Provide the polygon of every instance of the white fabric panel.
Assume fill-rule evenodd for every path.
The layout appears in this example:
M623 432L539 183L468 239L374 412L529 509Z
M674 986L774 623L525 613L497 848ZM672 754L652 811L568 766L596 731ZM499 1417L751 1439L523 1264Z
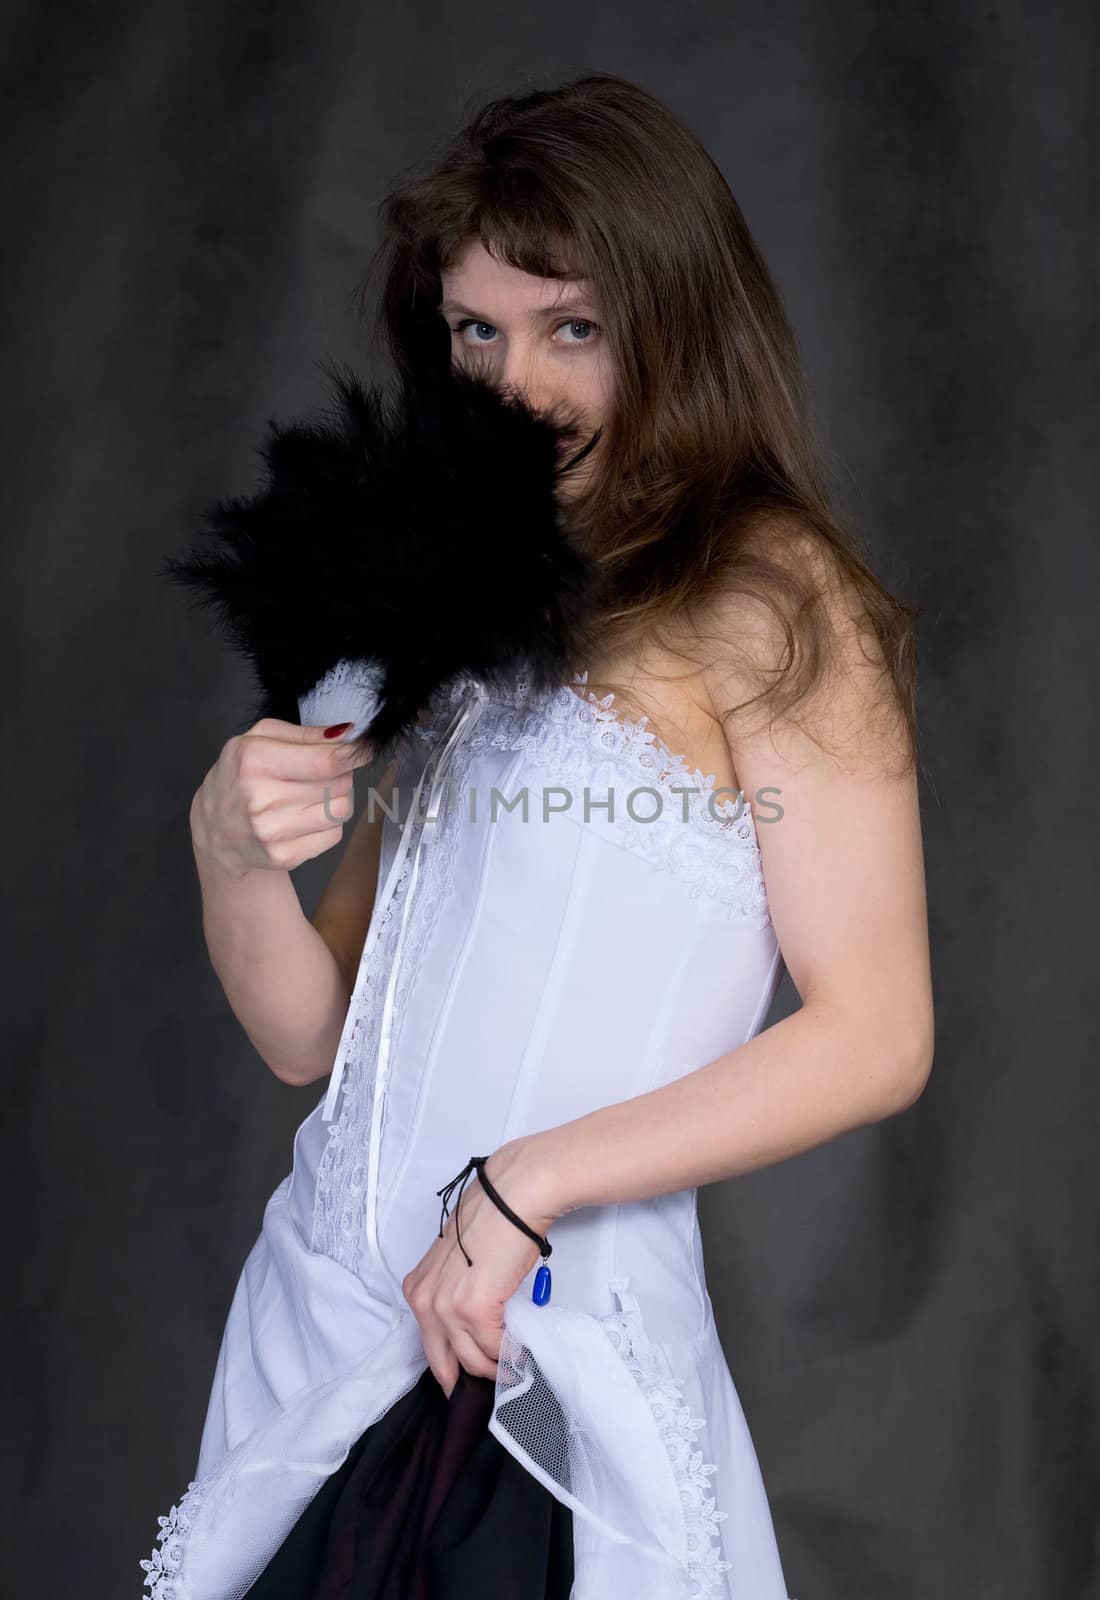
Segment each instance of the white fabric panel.
M782 973L751 812L706 809L714 779L692 772L641 723L620 722L609 701L595 702L581 677L546 696L490 693L473 679L449 685L399 770L399 817L384 822L379 887L337 1076L296 1134L292 1170L271 1199L226 1320L193 1485L164 1527L145 1580L157 1600L238 1600L355 1439L413 1385L426 1365L418 1327L399 1286L439 1232L439 1190L475 1153L645 1092L737 1046L761 1027ZM574 1512L575 1600L788 1600L764 1485L743 1412L714 1325L697 1222L694 1189L622 1206L578 1208L553 1225L552 1303L533 1305L534 1269L507 1302L491 1429L503 1446ZM543 820L543 788L566 789L570 807ZM583 788L604 799L611 784L617 810L583 812ZM492 787L511 800L528 788L528 811L491 808ZM409 824L407 803L419 779L428 809ZM675 784L696 785L685 821Z

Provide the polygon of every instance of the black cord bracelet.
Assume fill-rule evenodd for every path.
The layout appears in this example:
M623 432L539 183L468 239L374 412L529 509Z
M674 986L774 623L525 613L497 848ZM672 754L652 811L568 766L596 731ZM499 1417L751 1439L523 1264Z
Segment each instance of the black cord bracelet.
M485 1192L501 1212L537 1244L544 1261L551 1255L552 1247L548 1240L536 1232L511 1209L495 1189L484 1170L488 1156L473 1156L456 1176L436 1193L443 1197L439 1234L442 1239L451 1194L456 1185L461 1185L455 1205L456 1239L469 1266L474 1265L461 1241L459 1226L459 1207L465 1185L475 1168ZM550 1269L543 1265L537 1274L532 1296L536 1303L543 1304L550 1298Z

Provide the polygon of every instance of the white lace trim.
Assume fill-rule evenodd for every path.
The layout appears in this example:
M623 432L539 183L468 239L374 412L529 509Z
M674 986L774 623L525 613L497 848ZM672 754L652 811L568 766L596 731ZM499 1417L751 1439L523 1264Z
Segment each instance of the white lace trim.
M139 1564L144 1571L143 1590L149 1588L149 1595L142 1600L189 1600L183 1571L186 1540L193 1517L201 1502L203 1491L198 1481L192 1481L178 1503L173 1505L167 1515L158 1516L160 1532L150 1558L141 1560Z
M328 1138L318 1162L310 1247L358 1273L365 1207L367 1155L374 1097L374 1075L386 979L399 927L398 911L403 901L409 877L410 861L406 858L390 901L379 913L380 929L367 972L361 974L352 998L355 1013L346 1048L339 1113L328 1126Z
M764 930L771 922L760 852L750 805L743 799L715 798L716 774L704 775L659 739L644 716L634 721L618 716L611 693L599 698L586 688L588 671L573 674L575 687L563 684L542 695L532 695L523 677L506 693L490 691L486 710L470 739L475 750L487 746L524 751L532 765L549 770L555 782L579 797L600 763L609 763L630 778L633 788L625 797L615 789L613 818L601 813L624 846L684 881L694 899L704 895L722 907L730 918L739 917ZM651 795L641 797L631 815L630 794L638 789L655 790L660 806L656 809Z
M716 1510L716 1495L709 1493L711 1476L718 1470L715 1463L703 1463L702 1452L695 1448L695 1434L706 1425L705 1418L694 1418L683 1401L682 1388L662 1368L645 1332L635 1296L625 1293L627 1278L611 1280L621 1310L599 1319L608 1339L621 1356L649 1404L671 1462L684 1513L688 1553L687 1570L693 1586L688 1600L709 1600L726 1592L721 1575L732 1569L732 1563L722 1558L718 1522L728 1519L728 1512Z
M406 859L389 902L379 913L379 945L372 955L369 973L359 972L350 1004L356 1011L346 1048L350 1068L342 1082L344 1115L330 1124L329 1140L320 1160L310 1246L351 1267L358 1243L357 1220L361 1216L364 1175L363 1156L349 1164L349 1152L365 1150L365 1131L370 1125L373 1080L369 1076L363 1081L351 1072L350 1063L366 1059L365 1046L380 1007L386 969L397 926L393 915L401 903L409 871ZM356 735L368 725L377 709L383 668L373 661L341 659L298 701L302 724L328 724L347 719L354 721ZM347 1135L352 1124L356 1138L351 1141Z
M424 822L416 822L391 899L379 912L379 933L365 971L359 974L351 1003L356 1009L346 1049L339 1114L329 1126L329 1135L318 1165L310 1248L328 1255L354 1272L360 1272L365 1216L367 1165L374 1100L375 1074L386 985L390 974L413 857ZM458 748L446 782L454 784L454 793L440 811L436 834L421 859L415 896L409 914L394 1000L391 1058L396 1056L410 981L419 969L425 943L453 880L456 829L466 808L464 781L472 752L468 739ZM443 696L446 705L461 698L468 685L456 682ZM416 733L434 743L440 732L436 725L418 725Z
M632 787L626 796L615 790L615 816L606 820L622 844L685 881L693 897L705 896L723 907L730 917L741 917L763 930L771 921L754 817L747 799L714 796L718 778L693 767L656 735L646 714L633 721L618 714L612 693L599 697L587 687L587 669L545 695L534 695L522 675L505 691L489 688L486 710L468 742L471 752L489 747L525 751L531 763L552 773L553 780L578 796L601 763L609 763L630 778ZM370 698L377 670L373 664L340 663L324 681L325 716L350 715L369 720L361 701ZM475 680L462 674L437 691L433 715L413 728L414 737L432 743L439 735L439 710L446 716ZM638 796L633 816L631 796L638 790L654 791L660 810L654 811L653 794ZM320 706L310 706L313 718L322 719Z
M302 725L328 726L349 719L355 726L343 736L346 742L359 736L373 720L380 704L384 670L379 662L342 658L305 694L298 698L299 714Z

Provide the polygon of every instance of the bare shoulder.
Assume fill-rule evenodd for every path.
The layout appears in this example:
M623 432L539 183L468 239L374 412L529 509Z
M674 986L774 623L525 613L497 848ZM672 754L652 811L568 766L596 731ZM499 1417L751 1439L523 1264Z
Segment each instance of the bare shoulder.
M788 767L821 761L871 771L906 767L909 746L891 675L860 592L826 541L800 527L782 524L757 536L769 566L768 583L721 591L706 604L700 630L705 646L700 680L712 715L720 722L733 749L762 749L766 742Z

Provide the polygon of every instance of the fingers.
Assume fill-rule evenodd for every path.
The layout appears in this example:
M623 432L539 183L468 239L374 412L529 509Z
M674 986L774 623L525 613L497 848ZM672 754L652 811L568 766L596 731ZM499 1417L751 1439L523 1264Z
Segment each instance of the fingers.
M414 1293L410 1303L420 1327L423 1344L431 1369L448 1395L457 1380L459 1365L471 1374L495 1380L499 1355L500 1337L488 1320L476 1323L457 1314L452 1304L429 1303L422 1288L419 1294Z
M475 1321L466 1316L460 1316L453 1307L435 1305L417 1312L429 1361L442 1383L444 1374L456 1376L458 1364L472 1374L495 1379L499 1355L500 1336L487 1321Z
M354 771L374 759L374 745L362 739L342 744L324 740L324 729L262 717L250 730L227 740L196 794L190 816L196 850L238 874L253 869L291 870L336 846L355 810ZM384 802L388 803L399 762L391 762L381 780ZM369 795L369 811L378 792L378 779Z
M430 1367L445 1393L449 1396L457 1380L459 1368L459 1362L440 1318L429 1310L425 1311L417 1310L416 1313L421 1332L422 1342Z
M265 717L239 737L241 770L260 777L273 777L291 780L312 780L320 784L344 773L356 770L374 760L375 748L368 740L325 740L323 728L288 723Z
M495 1380L497 1371L497 1361L489 1357L482 1346L479 1336L474 1330L458 1327L450 1327L449 1332L451 1344L460 1365L469 1373Z
M445 1335L422 1336L430 1368L448 1397L457 1381L460 1368L473 1375L484 1377L495 1382L498 1363L487 1358L472 1334L458 1328Z
M324 783L270 779L250 799L247 809L256 835L269 843L284 834L296 836L304 832L323 831L348 822L356 809L353 778L349 772Z

